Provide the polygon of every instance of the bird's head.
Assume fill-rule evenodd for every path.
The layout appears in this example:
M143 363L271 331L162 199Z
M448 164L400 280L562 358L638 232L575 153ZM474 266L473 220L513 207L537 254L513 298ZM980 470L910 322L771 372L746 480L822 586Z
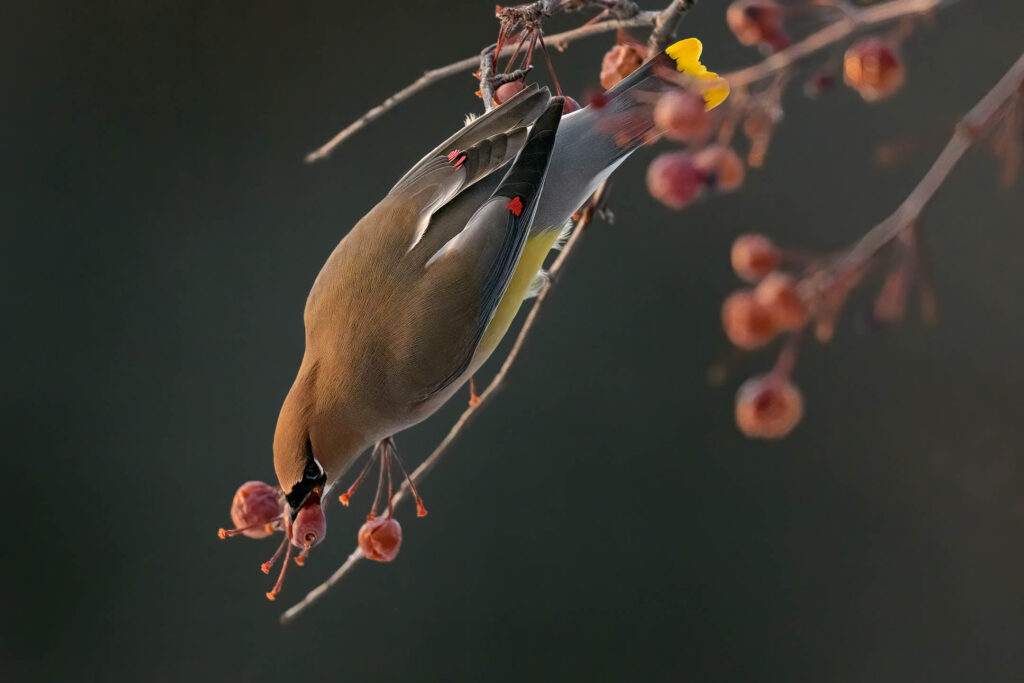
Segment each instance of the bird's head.
M314 454L311 440L307 437L302 451L297 454L288 449L279 450L275 447L274 460L275 468L281 488L285 493L285 498L293 516L311 499L318 500L327 482L326 471Z

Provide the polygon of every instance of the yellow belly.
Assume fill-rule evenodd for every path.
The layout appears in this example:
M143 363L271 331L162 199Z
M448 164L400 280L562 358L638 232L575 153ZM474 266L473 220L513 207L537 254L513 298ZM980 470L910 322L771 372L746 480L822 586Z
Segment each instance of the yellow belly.
M559 230L546 230L539 233L531 234L526 243L514 274L492 320L486 329L476 350L469 371L473 372L489 357L504 336L521 305L532 282L541 268L547 255L553 246L559 235Z

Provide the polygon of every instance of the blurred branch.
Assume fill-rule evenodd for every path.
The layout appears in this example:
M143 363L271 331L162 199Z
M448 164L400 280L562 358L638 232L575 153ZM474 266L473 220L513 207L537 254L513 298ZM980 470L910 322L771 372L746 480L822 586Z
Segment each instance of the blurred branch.
M648 41L648 55L654 55L668 46L683 15L696 4L697 0L674 0L655 18L654 27Z
M1023 53L998 82L961 120L951 138L923 178L897 209L893 213L858 240L834 266L811 278L809 285L813 291L823 291L847 274L862 268L883 248L916 224L922 212L962 158L1011 108L1014 98L1024 97L1024 55Z
M926 14L951 0L891 0L884 3L862 8L844 3L839 5L842 9L841 18L789 47L775 53L759 63L724 76L735 89L755 83L789 67L827 47L836 43L859 31L908 16Z

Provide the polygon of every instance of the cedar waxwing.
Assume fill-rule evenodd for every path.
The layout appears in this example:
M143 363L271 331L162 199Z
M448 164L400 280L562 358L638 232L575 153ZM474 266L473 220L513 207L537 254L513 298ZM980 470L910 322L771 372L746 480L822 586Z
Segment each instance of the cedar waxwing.
M681 70L701 87L709 110L728 94L728 86L700 64L701 42L691 38L672 45L605 93L601 101L562 117L563 100L534 85L473 121L420 160L340 242L316 278L305 307L306 346L299 372L282 406L273 443L275 470L293 515L308 501L314 505L365 449L429 417L462 386L494 350L540 273L545 258L568 228L573 215L621 162L652 135L652 110L660 93L683 85L674 75Z

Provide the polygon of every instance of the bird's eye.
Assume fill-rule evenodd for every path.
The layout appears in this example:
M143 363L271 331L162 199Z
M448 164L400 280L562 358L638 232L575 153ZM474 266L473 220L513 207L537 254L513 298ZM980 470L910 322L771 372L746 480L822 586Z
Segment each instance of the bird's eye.
M318 465L313 461L309 461L306 466L304 473L307 478L317 478L320 474L320 469Z

